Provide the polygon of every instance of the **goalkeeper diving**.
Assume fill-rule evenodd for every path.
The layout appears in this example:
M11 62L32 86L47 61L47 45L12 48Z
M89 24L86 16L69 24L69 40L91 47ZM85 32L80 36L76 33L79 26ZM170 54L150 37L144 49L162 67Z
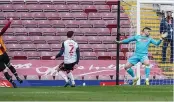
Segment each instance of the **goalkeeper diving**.
M135 65L139 62L143 63L145 66L145 71L146 79L145 84L148 85L149 85L149 79L150 69L150 65L148 57L148 50L149 46L151 43L157 46L159 46L162 41L165 37L164 35L162 36L161 36L160 40L155 40L149 36L150 34L151 28L147 27L144 27L140 35L136 35L127 39L121 40L123 41L116 41L118 40L114 41L118 44L127 44L133 41L137 42L136 43L136 46L134 54L129 58L127 63L126 64L124 68L128 73L129 74L133 77L133 85L136 85L139 78L134 75L134 72L132 68L131 67Z

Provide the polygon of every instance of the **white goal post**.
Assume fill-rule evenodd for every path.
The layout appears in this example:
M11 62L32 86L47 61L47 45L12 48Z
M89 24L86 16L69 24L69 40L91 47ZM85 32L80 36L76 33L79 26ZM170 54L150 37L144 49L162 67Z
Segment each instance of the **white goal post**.
M141 18L140 14L141 4L174 4L174 0L137 0L137 18L136 16L137 20L137 34L140 34L141 32ZM137 77L141 78L140 77L140 64L138 64L136 72L137 72ZM140 78L137 83L137 85L140 85Z

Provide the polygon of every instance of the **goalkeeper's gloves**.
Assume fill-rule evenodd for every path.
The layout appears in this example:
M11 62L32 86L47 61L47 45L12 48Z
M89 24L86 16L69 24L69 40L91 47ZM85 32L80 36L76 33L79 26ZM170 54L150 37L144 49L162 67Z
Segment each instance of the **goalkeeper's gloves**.
M116 45L117 44L120 44L122 42L120 41L115 40Z

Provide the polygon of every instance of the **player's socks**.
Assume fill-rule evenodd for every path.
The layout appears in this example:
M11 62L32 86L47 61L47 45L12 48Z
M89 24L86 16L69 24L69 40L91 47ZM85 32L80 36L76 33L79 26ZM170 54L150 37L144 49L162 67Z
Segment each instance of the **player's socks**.
M9 72L5 72L4 75L8 81L12 84L14 88L18 88L17 87L13 80L12 81L12 77L7 73Z
M12 83L13 82L12 77L7 73L9 72L5 72L4 75L7 80Z
M148 85L149 85L149 80L146 79L145 84Z
M68 74L67 74L70 79L71 79L72 85L75 85L75 83L73 75L70 71Z
M150 66L146 66L145 69L146 80L148 80L150 73Z
M61 71L59 71L59 74L65 81L67 84L69 82L67 76Z
M14 77L18 77L18 75L15 68L12 66L9 67L9 68L11 72L16 76Z
M15 76L19 83L20 83L24 82L19 78L15 68L12 66L9 67L9 68L11 71Z
M135 78L134 71L133 72L132 68L128 68L130 69L127 69L128 74L129 74L134 78Z
M145 83L147 85L149 85L149 80L150 70L150 66L146 66L145 69L146 80Z

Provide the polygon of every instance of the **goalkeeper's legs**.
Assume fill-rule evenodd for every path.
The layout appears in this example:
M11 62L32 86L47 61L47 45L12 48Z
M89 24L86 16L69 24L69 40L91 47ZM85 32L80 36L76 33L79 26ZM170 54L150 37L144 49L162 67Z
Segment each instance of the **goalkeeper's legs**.
M145 84L148 85L149 85L149 79L150 71L150 67L149 60L146 60L144 61L145 69L146 80Z
M125 69L128 73L129 74L133 77L134 81L133 79L133 85L136 85L139 78L134 75L134 72L131 67L139 62L139 57L137 55L133 55L133 56L129 58L127 64L125 65Z
M134 66L130 63L128 61L126 65L125 64L125 69L128 73L128 74L132 76L134 80L133 81L133 85L136 85L139 78L137 78L135 77L133 69L130 67Z
M130 67L134 66L128 62L129 63L126 63L125 67L124 67L128 74L132 76L134 78L135 77L133 69Z

